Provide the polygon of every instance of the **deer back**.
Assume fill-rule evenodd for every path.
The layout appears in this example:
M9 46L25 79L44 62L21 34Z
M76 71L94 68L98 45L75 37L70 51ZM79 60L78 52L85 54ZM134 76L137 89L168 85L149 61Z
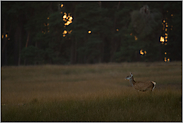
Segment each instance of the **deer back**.
M153 87L153 84L149 81L147 82L135 82L134 87L136 89L142 91L147 91L145 90L149 89Z

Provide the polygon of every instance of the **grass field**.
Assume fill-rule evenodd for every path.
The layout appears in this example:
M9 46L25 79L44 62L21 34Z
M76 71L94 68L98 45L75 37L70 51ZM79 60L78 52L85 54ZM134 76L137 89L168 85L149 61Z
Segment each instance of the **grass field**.
M156 63L121 63L117 64L113 63L109 64L83 65L47 65L37 66L1 67L1 120L4 121L182 121L182 62ZM157 84L155 89L152 93L146 92L138 92L130 86L129 81L125 80L125 78L130 72L134 73L133 74L136 81L154 80Z

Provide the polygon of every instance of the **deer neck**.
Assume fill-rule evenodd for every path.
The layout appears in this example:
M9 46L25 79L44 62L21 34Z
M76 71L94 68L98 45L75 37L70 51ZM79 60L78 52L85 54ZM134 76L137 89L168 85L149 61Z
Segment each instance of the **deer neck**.
M131 79L130 80L130 84L131 82L133 86L135 83L136 83L133 77L133 75Z

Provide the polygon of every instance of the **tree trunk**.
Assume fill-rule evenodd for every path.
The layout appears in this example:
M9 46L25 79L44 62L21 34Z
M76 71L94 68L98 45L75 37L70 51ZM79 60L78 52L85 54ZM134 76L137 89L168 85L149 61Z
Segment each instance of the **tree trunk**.
M18 48L19 44L18 46L19 40L18 39L19 31L19 27L17 27L15 32L14 39L14 64L17 65L18 65Z
M70 60L71 64L75 64L77 61L77 41L75 40L71 40L71 49L70 53L71 51L70 56Z
M24 47L28 47L29 40L30 38L29 39L30 33L30 31L28 31L27 39L26 46Z
M6 46L7 40L8 39L4 36L3 41L3 43L2 47L3 45L2 52L3 53ZM7 34L6 33L6 21L4 21L3 30L3 35Z
M21 60L21 47L22 35L22 23L19 30L19 42L18 40L19 44L19 52L18 65L19 67Z
M115 51L116 53L117 47L117 42L114 37L116 29L116 26L117 18L118 17L114 16L114 25L112 29L112 35L113 35L111 40L111 44L110 55L110 62L113 62ZM117 6L117 10L118 10L120 6L120 2L118 2Z
M14 49L14 59L15 65L20 65L21 58L20 53L21 55L21 47L22 33L22 27L23 27L21 22L20 22L16 29L15 34Z
M7 63L7 50L6 46L7 42L7 38L4 36L3 36L2 43L1 43L3 47L2 50L2 65L6 65ZM3 35L6 33L6 21L4 21L3 28Z
M75 42L74 55L74 63L78 62L77 61L77 41L75 41Z
M70 57L70 61L72 65L74 62L74 52L73 54L74 50L74 47L73 40L71 40L71 46Z
M9 31L7 31L6 27L7 29L6 20L4 20L3 31L4 38L2 40L2 47L3 45L2 52L2 64L6 64L5 65L7 64L7 57L8 59L7 52L7 48L8 38L11 33L12 22L10 25L9 30ZM5 37L5 34L7 34L8 37ZM8 35L7 33L8 32Z

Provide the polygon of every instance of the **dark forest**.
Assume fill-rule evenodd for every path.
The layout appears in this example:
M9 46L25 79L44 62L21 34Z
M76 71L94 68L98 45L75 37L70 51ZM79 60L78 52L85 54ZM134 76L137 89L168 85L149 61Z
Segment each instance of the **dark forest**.
M90 64L116 62L149 62L162 61L166 62L177 61L182 61L182 2L122 2L118 1L114 2L53 2L15 2L1 1L1 66L12 65L30 65L53 64Z

